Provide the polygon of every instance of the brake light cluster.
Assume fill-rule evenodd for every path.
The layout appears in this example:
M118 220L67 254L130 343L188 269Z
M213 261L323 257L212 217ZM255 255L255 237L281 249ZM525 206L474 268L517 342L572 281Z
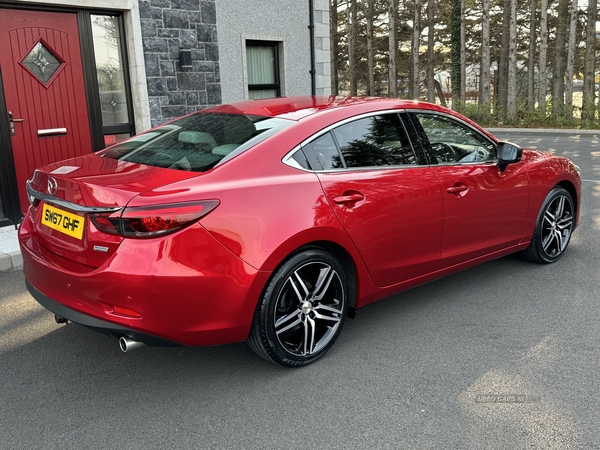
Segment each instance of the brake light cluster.
M179 230L197 221L215 209L219 205L219 200L206 200L194 202L178 203L145 207L127 207L121 211L110 213L91 214L90 219L98 230L106 233L130 237L144 238L162 236Z

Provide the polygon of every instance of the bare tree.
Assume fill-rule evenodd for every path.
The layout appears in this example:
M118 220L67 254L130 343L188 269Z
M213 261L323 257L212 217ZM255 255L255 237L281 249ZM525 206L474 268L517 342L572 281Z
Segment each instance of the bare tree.
M578 11L578 0L572 0L570 21L569 28L569 35L567 53L566 81L565 86L565 103L567 107L566 113L569 118L573 118L573 86L574 64L576 45L576 31Z
M506 118L507 102L508 76L508 55L510 35L510 22L511 0L503 0L503 18L502 37L500 53L500 58L498 66L497 95L497 106L500 117Z
M516 96L517 90L516 81L516 71L517 35L517 12L516 10L517 0L510 0L510 13L509 36L508 63L507 92L507 99L506 116L509 121L513 123L516 119L517 113Z
M530 21L530 40L529 45L528 68L527 73L528 77L527 102L527 111L533 111L535 102L534 98L535 92L535 65L536 43L536 18L537 0L531 0L530 13L531 14Z
M582 106L582 120L588 122L595 120L595 74L596 62L595 58L596 36L597 0L588 0L587 16L586 39L585 64L584 73L583 95Z
M460 69L461 73L460 82L460 99L463 104L466 100L466 50L465 27L465 0L461 0L460 5L461 24L460 25Z
M330 36L331 56L330 60L331 82L331 95L338 95L339 75L338 76L337 58L339 42L339 39L337 31L338 23L338 4L337 0L330 0Z
M489 117L489 104L491 99L490 84L490 16L489 12L490 6L490 0L483 0L482 9L482 39L480 85L480 89L479 104L484 107L486 112L484 115L486 119Z
M364 13L366 21L367 43L367 62L368 80L367 95L373 96L375 95L374 70L374 61L373 38L373 4L374 0L364 0Z
M566 62L566 35L568 19L568 12L569 0L559 0L557 14L557 23L555 45L554 66L552 92L552 113L555 117L564 115L564 96L565 84Z
M414 0L413 32L412 47L412 58L411 83L409 87L409 97L415 99L419 99L420 95L419 70L419 65L420 33L421 27L420 23L421 19L421 0Z
M450 51L451 55L451 72L452 94L452 108L459 111L461 107L461 100L460 96L461 92L461 76L462 72L461 67L461 22L462 24L461 8L462 0L452 0L451 21L450 19L451 29L451 47Z
M357 29L357 13L356 0L348 0L347 4L348 10L347 16L349 24L348 27L348 44L349 66L349 73L350 95L355 96L357 95L357 83L356 70L357 56L356 51Z
M547 24L548 0L541 0L540 31L540 40L541 38L539 54L539 76L538 99L539 108L544 117L546 113L547 81L547 57L548 37Z
M389 6L388 10L389 20L389 93L389 97L396 98L397 96L397 78L396 55L397 44L396 41L396 20L395 22L397 7L397 0L389 0Z
M435 101L435 84L434 80L435 74L435 26L435 4L434 0L428 0L427 7L428 38L427 59L427 99L430 103Z

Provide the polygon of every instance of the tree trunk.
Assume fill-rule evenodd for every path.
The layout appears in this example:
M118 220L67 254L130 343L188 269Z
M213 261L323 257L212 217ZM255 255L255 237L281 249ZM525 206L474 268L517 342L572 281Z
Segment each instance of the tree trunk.
M508 66L507 87L507 105L506 112L507 120L513 124L516 120L517 115L516 94L517 90L516 81L516 73L517 31L517 0L510 0L510 13L509 36Z
M572 106L573 102L573 79L574 71L575 47L578 6L578 0L572 0L569 30L569 34L567 54L566 80L565 87L565 103L567 107L566 110L567 117L571 119L573 118L573 110Z
M330 0L330 36L331 54L330 61L331 83L331 95L338 96L338 88L339 78L337 60L339 41L338 32L337 34L338 15L337 0Z
M374 0L365 0L364 9L367 31L367 54L368 76L368 88L367 95L371 96L375 96L374 69L373 33L373 4Z
M552 112L554 117L564 116L564 93L565 83L566 61L566 43L567 39L566 35L568 19L568 12L569 0L559 0L557 15L558 20L556 32L554 64L552 94Z
M510 35L510 16L511 0L503 0L503 18L502 41L500 54L500 58L498 66L498 85L497 104L498 114L501 119L506 119L507 101L508 77L508 55Z
M461 0L460 9L461 22L460 33L460 69L461 73L460 84L460 96L461 104L464 104L466 100L466 50L465 27L464 23L465 13L465 0Z
M582 114L582 120L585 122L591 122L595 120L595 72L596 64L595 57L596 35L597 0L588 0L587 16L586 39L585 64L584 73L583 93Z
M530 38L529 47L528 66L527 75L528 79L527 100L527 111L534 111L535 101L535 64L536 42L536 20L537 0L531 0L530 15L531 13L530 22Z
M397 98L397 78L396 55L397 44L396 41L396 27L395 22L397 7L397 0L389 0L389 6L388 10L389 20L389 90L388 95L392 98Z
M435 39L435 4L434 0L428 0L427 9L428 33L427 66L427 100L433 103L435 100L435 85L434 81L435 73L435 55L434 51Z
M540 35L539 66L538 104L541 113L544 118L546 117L546 113L547 81L547 50L548 44L547 21L548 0L541 0L540 31Z
M409 86L409 98L416 99L420 99L419 66L420 33L421 29L420 21L421 19L421 0L414 0L413 32L411 67L412 67L411 74L411 82Z
M461 81L461 24L462 20L461 13L461 0L452 0L451 25L451 73L452 95L452 107L455 111L461 109L460 101Z
M357 59L356 54L357 16L356 0L349 0L348 19L349 23L348 30L348 44L349 66L349 73L350 95L355 97L357 94L356 65Z
M482 23L482 50L480 80L480 90L479 103L484 109L483 119L489 119L490 113L490 101L491 97L490 86L490 15L489 17L490 0L483 0Z

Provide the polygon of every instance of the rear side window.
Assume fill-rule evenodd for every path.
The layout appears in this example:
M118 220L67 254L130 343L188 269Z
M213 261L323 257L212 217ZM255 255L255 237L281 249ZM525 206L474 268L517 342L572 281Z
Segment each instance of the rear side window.
M293 123L284 119L238 114L204 113L200 112L154 129L115 146L102 153L103 157L154 166L181 170L201 172L207 170L247 149Z
M415 164L414 152L396 114L389 114L365 118L350 122L334 129L333 133L337 141L347 167L370 167Z
M311 167L317 170L327 170L345 168L363 168L389 166L410 165L416 164L414 151L396 113L380 115L359 119L346 123L319 137L303 148Z

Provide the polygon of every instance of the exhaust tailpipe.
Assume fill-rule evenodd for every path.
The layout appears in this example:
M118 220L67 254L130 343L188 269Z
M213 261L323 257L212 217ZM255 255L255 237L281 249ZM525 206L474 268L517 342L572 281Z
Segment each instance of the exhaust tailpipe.
M123 353L143 347L145 344L141 343L143 342L136 341L130 338L121 336L119 339L119 346Z

